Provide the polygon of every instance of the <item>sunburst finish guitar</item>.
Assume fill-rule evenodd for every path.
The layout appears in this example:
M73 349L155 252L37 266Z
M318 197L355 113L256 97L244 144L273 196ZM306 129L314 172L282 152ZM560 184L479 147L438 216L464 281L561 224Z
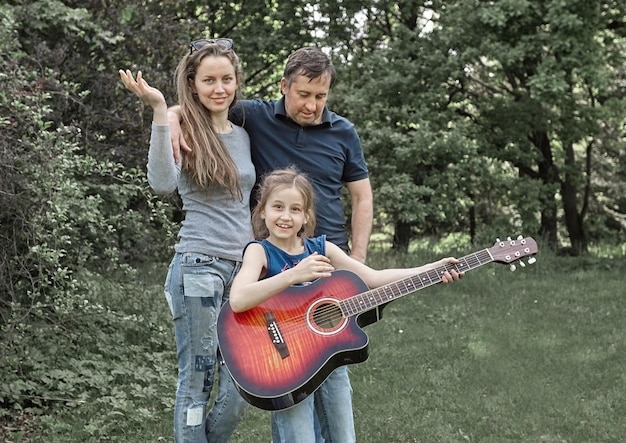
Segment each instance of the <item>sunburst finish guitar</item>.
M276 410L288 408L302 401L316 390L334 369L342 365L363 362L368 358L368 337L361 328L365 322L360 320L362 314L403 296L441 282L444 271L466 272L491 262L511 264L519 259L537 254L537 244L531 237L497 241L494 246L462 257L457 264L450 264L370 290L360 278L351 272L339 270L332 273L331 277L317 280L305 286L293 286L256 307L241 313L234 313L227 304L220 311L217 327L219 344L224 361L240 393L251 404L264 410Z

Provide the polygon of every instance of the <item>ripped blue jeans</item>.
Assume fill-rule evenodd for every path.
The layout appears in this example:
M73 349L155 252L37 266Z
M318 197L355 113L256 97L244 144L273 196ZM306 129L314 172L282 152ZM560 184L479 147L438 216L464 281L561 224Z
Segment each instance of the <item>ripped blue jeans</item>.
M229 439L247 409L247 404L237 391L225 366L221 363L217 343L216 322L220 307L227 302L232 281L241 263L196 253L176 253L170 265L165 284L165 295L173 317L176 341L178 364L178 377L174 417L174 438L176 443L222 443ZM216 371L218 387L214 402L207 414L206 408L212 393Z

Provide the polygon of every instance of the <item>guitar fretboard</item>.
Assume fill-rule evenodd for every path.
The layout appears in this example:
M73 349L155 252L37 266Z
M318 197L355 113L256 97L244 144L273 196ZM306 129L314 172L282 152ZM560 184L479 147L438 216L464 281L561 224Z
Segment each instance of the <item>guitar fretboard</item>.
M447 264L415 275L348 298L340 302L339 306L344 317L354 316L365 312L385 303L392 301L419 290L441 282L446 271L456 270L458 272L466 272L493 261L494 259L488 249L485 249L460 258L458 263L454 264Z

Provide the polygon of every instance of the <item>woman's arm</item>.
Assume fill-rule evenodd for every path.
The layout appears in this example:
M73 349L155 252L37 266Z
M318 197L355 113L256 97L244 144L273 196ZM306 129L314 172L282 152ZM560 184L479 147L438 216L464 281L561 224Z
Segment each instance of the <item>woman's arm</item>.
M167 112L167 105L164 97L160 90L149 85L144 79L141 71L138 71L136 81L130 69L125 71L120 69L119 71L120 79L126 88L137 95L141 101L153 109L153 123L160 125L168 125Z
M149 85L142 76L142 72L138 70L136 81L130 70L119 70L120 78L125 87L136 95L144 103L153 108L153 119L149 153L148 154L147 177L151 187L157 194L167 194L176 191L178 176L180 172L180 163L176 164L173 157L170 139L170 133L167 118L167 105L163 94L156 88Z

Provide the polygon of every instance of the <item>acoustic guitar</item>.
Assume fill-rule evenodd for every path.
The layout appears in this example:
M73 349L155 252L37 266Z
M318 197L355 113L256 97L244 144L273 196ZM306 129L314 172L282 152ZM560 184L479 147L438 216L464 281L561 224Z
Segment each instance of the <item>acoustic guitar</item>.
M223 359L240 393L251 404L264 410L277 410L291 407L311 395L338 366L364 362L368 357L368 337L361 327L365 325L360 316L373 309L406 295L441 282L444 271L466 272L491 262L498 262L512 265L523 257L530 257L528 263L533 263L537 248L536 242L530 237L498 241L493 246L460 258L458 264L449 264L370 290L356 274L343 270L334 271L331 277L317 280L307 285L291 287L253 308L241 313L234 313L227 304L223 306L218 317L217 334Z

